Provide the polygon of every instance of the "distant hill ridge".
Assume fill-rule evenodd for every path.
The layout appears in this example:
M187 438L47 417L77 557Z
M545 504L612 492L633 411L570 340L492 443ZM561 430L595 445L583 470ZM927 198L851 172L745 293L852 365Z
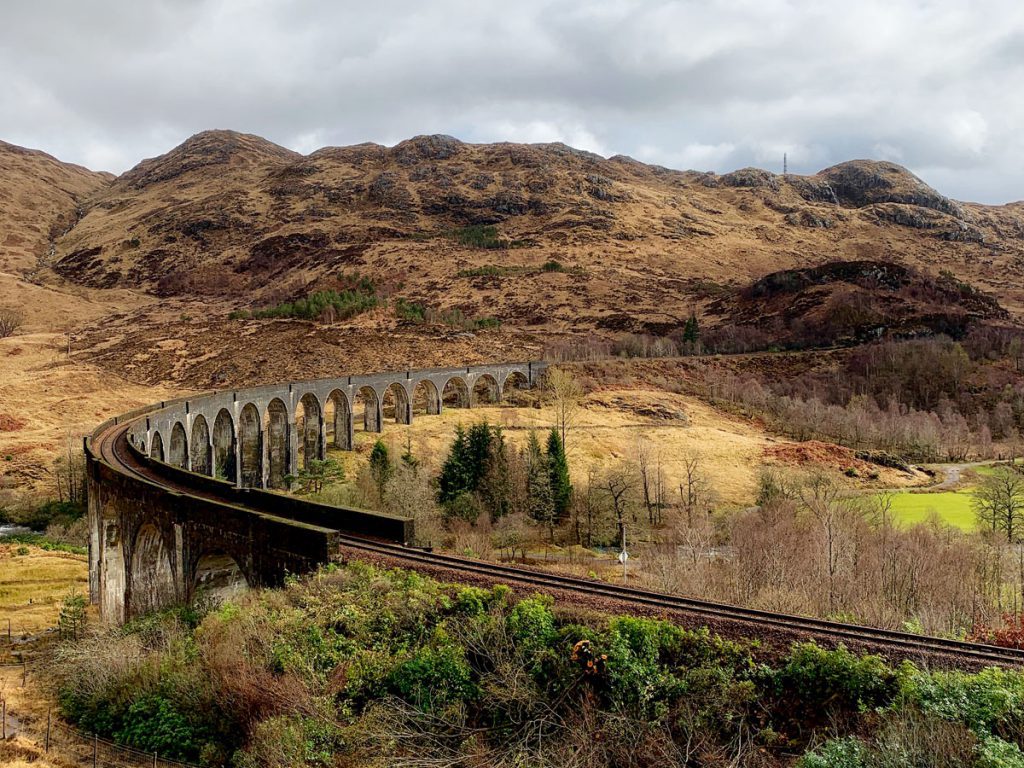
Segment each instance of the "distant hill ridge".
M220 130L200 132L164 155L146 160L114 179L0 142L0 256L13 269L29 269L24 254L12 258L10 242L25 243L66 279L96 287L136 287L164 295L215 296L248 304L292 298L331 284L340 271L367 274L413 300L491 314L529 326L634 329L670 326L728 288L738 288L773 272L847 260L895 261L930 275L944 270L994 295L1017 317L1024 306L1024 204L987 206L950 200L898 164L854 159L809 175L779 175L751 167L724 174L672 170L621 156L606 158L560 144L468 144L448 136L419 136L389 147L372 144L324 148L304 156L252 135ZM45 189L53 205L39 211L3 189ZM458 236L466 227L494 227L481 243ZM553 259L566 271L538 269ZM486 265L502 265L507 271L479 271Z

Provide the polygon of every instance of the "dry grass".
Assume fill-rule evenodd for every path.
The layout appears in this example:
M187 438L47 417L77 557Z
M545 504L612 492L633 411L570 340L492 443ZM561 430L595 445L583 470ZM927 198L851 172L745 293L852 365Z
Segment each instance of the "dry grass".
M591 468L599 472L622 461L636 462L641 444L645 444L654 464L660 461L673 501L684 478L684 460L696 456L722 504L740 506L752 504L760 465L776 463L773 449L790 441L772 437L752 422L723 414L694 397L661 391L622 389L588 394L568 435L567 452L575 482L583 481ZM418 415L410 427L386 422L383 436L356 430L355 453L336 451L331 454L345 465L347 476L352 479L366 460L374 441L381 436L395 458L404 453L407 440L411 440L413 452L431 471L436 471L445 458L457 424L467 426L481 420L503 426L507 439L515 446L524 446L531 429L537 429L543 442L555 419L552 407L479 406L469 410L446 407L440 417ZM842 478L843 462L808 463L804 466L823 467L851 487L863 487L868 481ZM889 470L879 478L878 485L904 486L917 480ZM356 426L362 426L357 414Z
M56 624L61 601L72 589L84 594L88 588L88 568L86 556L59 552L48 552L30 545L0 544L0 631L6 633L8 618L15 634L25 634L39 632ZM27 555L18 553L27 550Z
M46 470L69 438L77 441L105 419L130 409L172 395L169 389L132 384L96 366L67 358L64 337L54 333L35 333L0 340L0 401L3 405L3 415L12 418L12 424L21 423L20 428L0 430L0 475L6 474L25 487L40 487L52 482Z

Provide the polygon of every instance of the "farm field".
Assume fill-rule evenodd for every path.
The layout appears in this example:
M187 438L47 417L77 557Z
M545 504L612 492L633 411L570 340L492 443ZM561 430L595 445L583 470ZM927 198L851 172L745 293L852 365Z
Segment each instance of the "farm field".
M931 493L898 493L892 495L892 509L901 525L911 525L926 521L935 514L945 523L966 531L974 530L976 526L975 514L972 506L973 490L960 490Z

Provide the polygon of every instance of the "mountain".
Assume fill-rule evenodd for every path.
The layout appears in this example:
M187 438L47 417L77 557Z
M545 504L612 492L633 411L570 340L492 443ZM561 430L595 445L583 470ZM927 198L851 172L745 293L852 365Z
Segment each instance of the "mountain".
M57 240L55 269L67 279L97 287L134 287L166 296L215 296L256 304L294 298L330 284L339 272L362 272L380 281L400 283L406 297L533 326L625 330L672 326L725 286L740 287L771 272L842 260L894 260L932 274L945 270L998 296L1015 314L1024 309L1024 205L986 206L951 201L896 164L863 160L842 163L811 176L780 176L755 168L720 174L669 170L620 156L607 159L559 144L467 144L446 136L420 136L389 148L373 144L324 148L305 157L254 136L222 130L197 134L165 155L143 162L99 190L75 227ZM544 271L541 266L554 259L568 271ZM495 227L483 239L469 227Z
M19 273L35 269L39 261L49 254L52 243L71 227L84 212L86 200L110 184L114 178L111 174L96 173L75 165L64 163L43 152L26 149L0 141L0 272Z

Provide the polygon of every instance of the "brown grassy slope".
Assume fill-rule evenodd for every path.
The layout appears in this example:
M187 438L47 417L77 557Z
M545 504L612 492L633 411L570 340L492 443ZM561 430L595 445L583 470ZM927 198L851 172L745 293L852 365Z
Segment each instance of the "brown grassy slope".
M73 225L89 197L109 184L114 177L61 162L44 153L26 149L0 141L0 273L26 273L36 268L38 260L47 256L52 241Z
M705 282L744 284L771 271L841 259L893 259L935 274L943 268L997 295L1012 313L1024 310L1024 205L985 206L949 201L898 165L856 160L807 177L782 177L749 168L726 175L674 171L620 157L606 159L561 145L466 144L444 136L418 137L390 148L370 144L324 149L302 157L255 137L220 131L199 134L160 158L145 161L110 185L72 231L58 241L59 271L70 279L97 286L137 286L167 294L211 294L266 302L299 295L343 270L360 270L395 286L404 296L545 330L594 329L662 330L677 324L714 289ZM445 233L470 224L493 224L520 247L490 251L461 245ZM486 263L526 268L509 276L457 277L460 270ZM537 269L550 258L584 269L583 274L549 273Z

